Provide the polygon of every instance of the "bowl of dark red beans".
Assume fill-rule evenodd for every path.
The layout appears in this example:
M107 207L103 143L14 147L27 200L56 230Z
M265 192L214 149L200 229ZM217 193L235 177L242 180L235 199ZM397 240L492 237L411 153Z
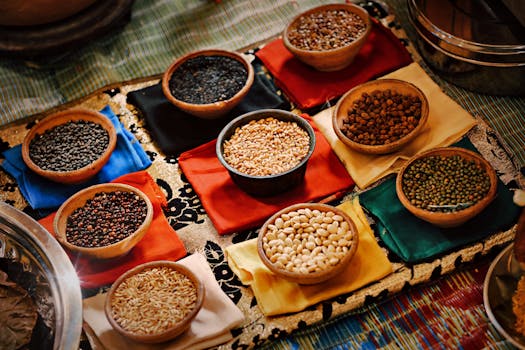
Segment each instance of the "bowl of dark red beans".
M148 197L141 191L130 185L115 183L107 183L90 186L76 193L63 203L58 210L54 219L53 226L57 239L70 252L91 258L102 259L116 258L127 254L145 235L151 223L153 215L152 205Z
M424 93L414 85L405 81L394 79L379 79L364 83L353 88L343 95L337 103L333 113L332 120L333 128L337 136L346 146L355 151L368 154L387 154L397 151L412 141L421 132L428 118L429 109L427 99Z
M96 175L108 161L116 145L117 138L115 128L109 119L99 112L81 108L74 108L47 116L34 125L25 137L22 144L22 158L31 171L43 177L58 183L75 184L84 182Z
M211 49L192 52L175 60L164 73L162 80L162 90L167 100L184 112L203 119L214 119L223 117L242 101L253 84L254 76L254 71L252 66L242 54L231 51L215 49Z
M366 41L371 29L371 22L368 12L362 7L352 4L345 4L341 3L319 6L304 12L292 19L285 29L283 35L283 44L297 59L319 71L337 71L343 69L351 64Z
M456 227L466 223L484 210L496 196L497 188L497 176L491 165L477 153L469 150L457 147L443 147L429 150L413 157L405 164L399 172L396 179L396 192L400 201L407 210L417 217L439 227Z
M242 190L250 195L257 197L267 197L280 194L293 189L303 181L308 161L313 153L316 141L314 131L312 127L307 120L291 112L275 109L263 109L244 114L234 119L221 130L216 143L216 153L220 162L227 170L234 183Z

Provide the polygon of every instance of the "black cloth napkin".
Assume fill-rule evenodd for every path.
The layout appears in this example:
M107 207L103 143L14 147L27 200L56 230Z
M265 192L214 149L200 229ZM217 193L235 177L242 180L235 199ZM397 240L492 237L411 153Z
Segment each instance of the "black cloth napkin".
M213 120L204 120L188 114L180 110L169 102L164 96L160 83L146 88L128 93L128 103L133 104L141 111L146 121L146 125L158 147L168 156L177 156L181 153L212 140L217 137L224 126L235 117L254 110L272 108L290 110L290 104L278 94L274 84L262 69L260 61L256 60L252 63L255 73L254 82L250 90L243 100L225 117Z

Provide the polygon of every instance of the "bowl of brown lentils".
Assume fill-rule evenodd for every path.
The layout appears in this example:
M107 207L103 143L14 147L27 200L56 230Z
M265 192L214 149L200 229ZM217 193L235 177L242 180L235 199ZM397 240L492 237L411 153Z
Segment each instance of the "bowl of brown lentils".
M364 44L371 30L371 24L368 12L360 6L349 4L329 4L310 9L296 16L286 27L283 34L283 44L297 59L319 71L338 71L350 65L354 60L359 51Z
M315 148L315 132L307 120L291 112L275 109L264 109L247 113L234 119L221 130L216 143L216 153L220 162L227 170L234 183L242 190L253 196L266 197L280 194L291 190L296 187L303 181L308 162Z
M109 119L99 112L81 108L74 108L47 116L34 125L25 137L22 144L22 155L24 162L30 170L39 175L55 182L67 184L75 184L84 182L97 174L108 161L116 145L117 138L115 128Z
M258 254L264 264L275 274L290 281L301 284L314 284L323 282L334 277L348 266L357 250L359 238L356 227L352 220L347 214L335 207L329 205L317 203L299 203L280 210L267 220L260 229L258 237Z
M462 225L483 211L496 196L497 188L497 176L491 165L477 153L469 150L457 147L443 147L429 150L413 157L405 164L398 174L396 180L396 193L403 206L414 215L423 220L440 227L454 227Z
M54 219L53 226L58 241L71 252L92 258L105 259L120 257L128 253L145 235L151 223L153 216L153 208L150 200L143 192L130 185L115 183L105 183L96 185L83 189L72 196L60 206Z
M254 77L253 67L243 55L237 52L217 49L209 49L189 53L175 60L166 70L162 79L162 90L167 100L184 112L203 119L216 119L224 116L243 100L253 83Z
M379 79L358 85L344 94L338 102L333 112L332 122L334 131L339 139L352 150L368 154L387 154L397 151L415 138L421 131L428 118L429 109L426 97L422 91L414 85L405 81L394 79Z
M204 285L193 272L181 264L170 261L155 261L140 265L126 272L115 281L106 295L105 310L106 317L114 329L123 336L132 340L143 343L161 343L175 338L188 329L200 310L204 300L205 290Z

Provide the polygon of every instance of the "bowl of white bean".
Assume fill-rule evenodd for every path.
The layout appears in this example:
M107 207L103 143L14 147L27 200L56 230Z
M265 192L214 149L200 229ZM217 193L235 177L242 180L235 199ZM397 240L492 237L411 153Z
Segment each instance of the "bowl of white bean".
M258 197L265 197L277 195L295 188L303 181L308 162L315 148L315 133L308 121L300 116L287 111L275 109L264 109L244 114L234 119L224 127L217 138L216 153L220 162L228 171L234 183L242 190L250 195Z
M329 205L318 203L300 203L292 205L277 212L264 223L259 232L257 244L259 257L269 270L279 277L296 283L305 285L321 283L334 277L345 269L351 261L357 250L359 240L357 229L351 218L341 210Z

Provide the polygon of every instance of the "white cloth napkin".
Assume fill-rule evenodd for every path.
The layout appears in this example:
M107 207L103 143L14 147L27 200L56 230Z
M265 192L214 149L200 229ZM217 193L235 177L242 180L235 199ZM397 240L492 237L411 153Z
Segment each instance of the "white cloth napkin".
M221 344L232 339L230 330L240 325L244 321L244 316L240 309L236 306L220 288L204 256L196 253L178 261L193 272L204 282L206 292L202 307L188 330L173 340L165 343L157 344L143 344L132 341L122 336L112 328L104 313L105 293L83 300L83 307L84 329L93 350L117 350L123 349L130 350L163 349L175 350L190 349L203 349Z

